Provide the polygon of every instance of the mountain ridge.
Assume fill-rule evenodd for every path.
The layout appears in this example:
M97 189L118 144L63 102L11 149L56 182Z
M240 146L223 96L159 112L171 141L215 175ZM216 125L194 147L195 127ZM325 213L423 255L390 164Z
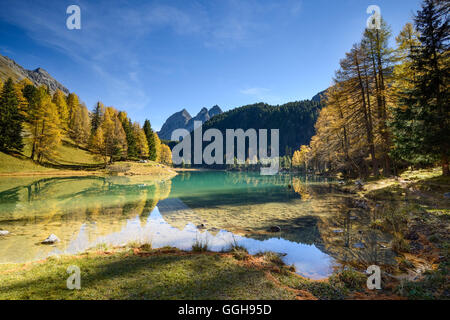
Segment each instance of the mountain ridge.
M33 70L29 70L24 68L12 59L8 57L4 56L0 54L0 80L5 81L10 77L15 81L20 81L24 79L24 78L28 78L34 85L39 86L41 85L48 86L51 92L54 92L58 89L67 95L71 92L64 86L50 75L46 70L40 67Z
M171 140L171 136L173 131L177 129L185 129L191 132L194 130L194 121L200 121L204 123L209 120L213 117L223 112L219 106L215 105L208 110L206 107L202 108L196 116L193 118L185 108L180 111L173 114L167 119L161 128L161 130L157 133L160 139L167 140Z

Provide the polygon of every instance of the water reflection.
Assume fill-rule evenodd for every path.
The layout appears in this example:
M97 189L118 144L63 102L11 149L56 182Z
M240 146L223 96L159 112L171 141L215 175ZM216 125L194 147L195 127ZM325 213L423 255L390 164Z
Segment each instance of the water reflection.
M392 263L394 256L391 251L379 245L390 241L389 236L377 230L371 230L367 227L375 217L372 212L355 207L350 196L338 192L322 178L285 175L261 176L256 173L194 172L179 175L168 181L155 181L148 177L102 177L31 179L15 179L13 188L6 188L7 180L0 181L0 229L11 231L10 235L0 237L0 263L29 261L42 258L54 253L69 252L78 252L100 243L121 244L132 241L150 239L154 247L170 245L189 250L195 237L210 237L212 249L219 250L230 244L233 236L252 253L268 250L287 254L284 259L286 263L295 265L303 275L314 278L326 277L337 260L343 267L347 264L376 264L380 265ZM53 232L62 240L54 246L44 246L39 243ZM279 226L282 232L274 234L267 231L272 226ZM207 230L197 231L197 225L204 225Z
M75 253L84 251L89 248L104 244L116 246L124 245L131 241L139 243L151 243L153 248L158 248L169 246L189 251L195 242L207 243L210 250L218 252L228 248L235 242L247 248L250 254L261 252L271 251L286 254L283 258L286 263L295 265L298 272L307 277L314 279L320 279L328 276L332 273L333 260L326 254L322 252L313 245L307 245L290 241L280 238L272 238L262 241L240 236L224 230L220 230L214 234L207 231L201 232L194 224L189 223L181 230L170 225L164 219L157 206L144 223L138 216L128 220L124 227L119 231L111 233L105 236L101 236L93 241L89 240L89 234L95 233L96 224L87 224L82 226L76 238L68 244L66 253Z

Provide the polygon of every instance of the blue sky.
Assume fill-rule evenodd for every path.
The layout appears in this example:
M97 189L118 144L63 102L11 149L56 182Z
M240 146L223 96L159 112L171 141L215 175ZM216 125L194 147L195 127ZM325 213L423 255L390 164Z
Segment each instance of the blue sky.
M420 0L239 0L119 1L35 0L31 1L13 0L0 0L0 54L8 56L28 69L43 68L70 90L77 93L90 109L99 100L110 106L127 111L131 118L142 123L146 118L150 119L154 128L159 129L168 116L185 107L193 116L203 107L210 107L217 104L225 110L256 102L277 104L310 98L318 92L328 87L340 60L355 42L359 41L367 20L366 8L373 4L379 5L383 17L390 25L395 36L403 25L412 20L412 15L420 6ZM75 3L81 7L81 30L67 30L66 25L66 7Z

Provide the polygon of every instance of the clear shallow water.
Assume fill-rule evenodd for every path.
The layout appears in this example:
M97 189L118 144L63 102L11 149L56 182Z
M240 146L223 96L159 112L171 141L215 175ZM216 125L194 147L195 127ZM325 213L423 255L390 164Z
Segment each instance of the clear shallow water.
M182 173L168 181L155 181L145 177L124 177L42 178L34 180L16 178L10 180L0 178L0 228L10 231L10 235L0 237L0 263L21 262L44 258L49 255L58 253L76 253L101 244L122 245L132 241L151 242L153 247L174 246L188 251L196 240L207 241L211 250L220 251L235 241L247 248L251 254L266 251L272 251L284 254L284 262L294 264L300 274L315 279L324 278L331 274L334 267L356 262L373 262L383 264L393 257L390 251L381 248L379 243L388 242L389 238L377 231L369 231L366 227L373 217L370 213L352 207L349 197L337 192L324 180L290 175L262 176L256 173L200 172ZM47 246L39 243L52 233L56 234L62 241L53 246ZM272 226L281 226L282 233L272 233L267 231Z

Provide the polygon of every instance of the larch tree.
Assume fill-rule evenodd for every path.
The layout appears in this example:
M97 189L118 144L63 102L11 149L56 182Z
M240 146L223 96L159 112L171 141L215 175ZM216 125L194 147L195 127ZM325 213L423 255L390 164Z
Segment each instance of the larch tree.
M80 103L78 96L74 93L70 93L67 97L67 104L69 117L68 118L68 128L71 129L74 123L73 121L74 117L78 110Z
M74 111L71 128L70 133L71 138L79 145L84 145L88 143L91 132L91 123L88 109L84 104L80 104Z
M171 150L169 146L165 144L162 144L161 147L161 151L160 162L169 165L173 164L172 163L172 155Z
M136 143L136 147L138 155L138 157L142 159L147 158L148 158L149 154L149 149L147 139L144 131L136 121L134 124L133 122L132 128L134 136Z
M61 126L57 107L53 102L47 88L43 86L36 88L33 86L27 85L24 89L24 95L27 99L29 104L27 115L27 122L29 124L32 144L31 159L36 160L41 163L45 160L49 160L52 161L57 154L56 150L61 141Z
M68 129L69 121L69 110L66 96L61 90L57 89L54 93L53 96L52 101L57 107L62 126L67 130Z

